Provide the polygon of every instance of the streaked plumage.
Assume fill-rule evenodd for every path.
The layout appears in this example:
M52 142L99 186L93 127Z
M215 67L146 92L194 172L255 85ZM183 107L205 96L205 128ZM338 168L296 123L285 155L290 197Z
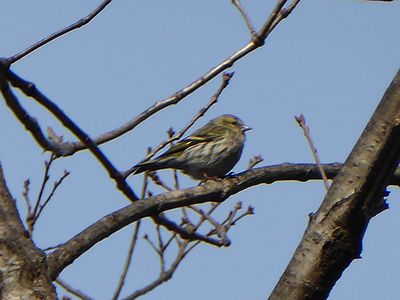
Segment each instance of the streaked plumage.
M179 141L164 153L154 159L142 162L136 165L135 175L142 172L170 168L180 169L185 173L196 179L206 179L210 177L221 177L229 172L239 160L242 152L245 140L245 131L250 130L240 119L232 115L226 114L212 120L204 126L196 131L191 135L184 139Z

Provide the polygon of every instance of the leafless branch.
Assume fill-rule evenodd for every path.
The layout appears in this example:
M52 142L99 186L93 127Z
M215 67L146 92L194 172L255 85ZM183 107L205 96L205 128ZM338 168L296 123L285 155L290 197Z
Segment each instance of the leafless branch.
M120 294L125 282L128 271L132 261L132 258L135 247L137 243L138 237L139 232L141 224L141 220L138 220L136 223L126 258L122 272L120 276L118 284L112 298L113 300L117 300ZM143 180L142 188L141 193L141 199L143 199L147 191L148 183L148 178L147 174L145 174Z
M52 198L54 194L57 189L62 183L65 178L70 174L68 171L64 170L64 174L61 176L59 180L54 183L53 188L50 193L49 195L42 205L40 205L39 209L32 223L32 228L39 218L43 210Z
M58 278L55 282L68 292L73 295L80 299L85 300L94 300L94 298L92 298L87 295L81 291L76 289L72 287L64 281L62 279Z
M261 155L257 155L255 156L251 159L250 160L248 164L247 170L249 170L255 167L255 166L263 161L264 161L264 160Z
M26 204L27 208L27 216L32 216L32 208L29 194L30 188L30 180L28 179L24 181L23 191L22 194ZM28 223L31 221L27 220L27 224Z
M303 114L300 114L300 116L295 116L295 118L298 124L303 130L304 135L306 138L309 144L311 150L314 157L315 161L317 164L321 173L326 190L328 190L329 186L328 179L322 167L320 159L316 148L314 144L312 139L310 130L306 123L305 118Z
M49 160L50 161L45 161L45 168L42 181L37 198L36 199L35 204L33 210L32 209L28 195L27 182L25 182L25 189L23 193L26 200L28 206L26 220L27 225L29 234L32 235L34 228L35 224L39 218L43 210L52 198L55 192L62 182L70 173L65 170L63 176L59 180L54 183L53 188L46 199L43 204L41 204L45 188L47 184L50 177L49 173L52 163L56 157L52 153Z
M34 118L22 107L17 98L13 93L7 81L6 82L0 73L0 86L1 92L5 101L7 105L14 114L19 121L23 124L26 130L30 132L40 146L46 151L50 151L58 155L60 154L58 145L51 141L46 138L37 120ZM0 60L0 70L4 66Z
M158 224L162 225L164 227L168 230L175 233L181 237L183 239L191 241L198 240L218 247L227 246L223 241L205 236L187 228L185 228L168 219L165 216L159 215L151 218Z
M157 172L153 171L148 171L150 172L146 172L148 177L150 178L152 182L168 191L172 191L173 189L171 188L163 181L161 179L158 175Z
M21 79L12 72L9 69L6 75L10 81L26 95L31 97L44 107L51 113L83 143L98 160L108 173L111 178L115 181L117 187L129 200L134 201L138 199L135 193L127 183L125 179L98 147L94 141L78 126L73 122L71 118L64 113L59 107L46 96L36 88L34 84ZM37 135L37 131L31 131L31 132L40 145L42 135ZM27 126L23 117L20 121ZM1 88L4 96L4 91L10 90ZM13 102L17 102L17 98L11 99ZM53 152L57 153L58 150Z
M107 5L111 3L112 0L105 0L93 11L90 14L74 23L69 26L62 29L56 32L41 40L17 54L7 59L7 60L10 65L26 56L32 52L45 45L55 39L65 34L81 27L87 24L103 10Z
M158 278L149 284L145 287L136 291L132 294L125 298L124 300L129 300L136 299L141 296L149 292L158 286L172 278L172 276L185 256L186 255L185 250L189 242L185 241L179 246L179 250L177 255L175 259L171 265L168 270L161 272Z
M55 159L55 157L52 153L49 160L50 161L45 161L45 170L44 172L42 181L37 198L35 204L33 211L33 221L37 216L37 215L39 207L43 194L45 187L50 177L49 173L52 163Z
M252 36L255 36L256 32L245 10L240 1L241 0L231 0L232 4L236 7L243 18Z

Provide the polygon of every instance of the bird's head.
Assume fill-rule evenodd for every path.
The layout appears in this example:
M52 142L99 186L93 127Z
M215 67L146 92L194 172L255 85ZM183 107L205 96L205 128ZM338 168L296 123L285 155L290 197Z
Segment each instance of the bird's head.
M247 131L252 129L252 128L245 125L242 120L235 116L230 114L225 114L212 120L212 121L215 125L222 126L228 128L230 128L235 130L240 129L243 133Z

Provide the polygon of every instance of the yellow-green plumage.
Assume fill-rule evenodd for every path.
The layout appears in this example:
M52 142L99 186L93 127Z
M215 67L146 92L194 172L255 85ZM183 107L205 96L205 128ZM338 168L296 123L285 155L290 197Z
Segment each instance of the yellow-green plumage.
M229 172L239 160L242 152L245 140L245 131L250 130L240 119L232 115L225 114L214 119L188 137L178 142L165 152L154 159L142 162L136 165L134 174L149 171L171 168L180 169L185 173L196 179L205 179L208 177L221 177Z

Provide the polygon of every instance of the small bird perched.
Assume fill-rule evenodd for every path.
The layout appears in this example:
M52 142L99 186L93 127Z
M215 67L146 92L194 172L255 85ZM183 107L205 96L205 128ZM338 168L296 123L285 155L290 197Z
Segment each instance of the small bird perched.
M242 152L245 140L245 132L251 129L244 124L240 119L235 116L229 114L225 114L212 120L189 136L179 141L164 153L157 157L151 160L143 161L134 166L134 175L146 171L151 171L170 168L179 169L185 173L196 179L202 180L215 177L221 177L229 172L239 160Z

